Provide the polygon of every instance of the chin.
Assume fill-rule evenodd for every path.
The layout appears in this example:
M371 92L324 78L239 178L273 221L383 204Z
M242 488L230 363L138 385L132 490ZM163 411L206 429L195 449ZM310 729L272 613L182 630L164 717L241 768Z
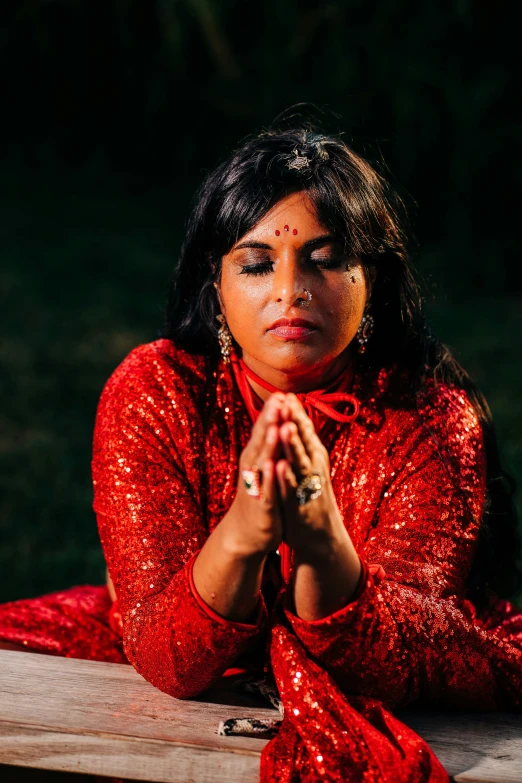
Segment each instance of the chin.
M335 357L327 355L322 351L318 350L317 346L308 346L293 344L288 342L276 350L275 348L266 354L261 361L275 370L282 371L296 371L305 372L308 370L317 370L318 365L326 364Z

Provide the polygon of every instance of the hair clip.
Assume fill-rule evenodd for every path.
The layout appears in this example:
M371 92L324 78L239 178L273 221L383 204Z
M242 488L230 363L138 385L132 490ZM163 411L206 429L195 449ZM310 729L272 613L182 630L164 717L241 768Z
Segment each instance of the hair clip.
M293 151L296 157L287 163L287 167L290 169L295 169L299 170L306 167L309 167L309 159L305 156L300 156L297 147Z

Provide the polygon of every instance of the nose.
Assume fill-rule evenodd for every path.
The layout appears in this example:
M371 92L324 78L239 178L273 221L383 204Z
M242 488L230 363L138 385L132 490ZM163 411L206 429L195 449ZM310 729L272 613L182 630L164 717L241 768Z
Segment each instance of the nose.
M306 299L305 289L307 288L305 277L300 269L297 261L290 257L279 258L276 268L272 277L272 290L273 298L277 301L284 301L291 305L298 299Z

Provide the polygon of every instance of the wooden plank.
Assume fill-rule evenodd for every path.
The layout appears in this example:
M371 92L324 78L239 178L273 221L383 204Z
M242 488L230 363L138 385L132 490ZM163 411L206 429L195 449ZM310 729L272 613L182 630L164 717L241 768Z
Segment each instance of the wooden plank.
M420 709L412 709L395 712L396 717L410 727L426 741L446 770L455 779L456 783L522 783L522 715L513 713L451 712Z
M196 699L176 700L147 683L131 666L4 650L0 650L0 763L54 770L79 772L169 783L228 783L232 779L257 783L259 776L259 755L268 740L246 737L221 737L216 734L219 721L231 717L277 717L277 713L261 699L232 693L228 677ZM397 712L397 716L426 740L448 772L459 783L522 783L522 715L493 713L451 713L414 709Z
M247 783L259 780L259 754L267 740L247 737L221 737L215 734L220 720L232 717L277 717L277 713L265 700L230 693L226 680L195 700L177 700L151 686L131 666L11 651L0 650L0 763L56 770L108 775L169 783L193 781L227 783L236 775Z
M274 718L278 713L263 699L248 699L240 695L227 694L225 684L208 690L205 695L191 700L178 700L158 690L145 680L129 665L99 662L20 652L0 650L0 720L68 732L75 730L97 733L102 727L105 733L190 744L209 749L223 749L223 738L215 735L220 719L244 716ZM259 752L259 740L249 738L235 738L238 752ZM260 706L237 706L225 704L229 696L239 704Z
M259 783L259 754L247 755L207 750L164 741L146 740L124 736L99 734L61 733L41 728L15 727L0 723L0 763L42 769L127 778L164 783L223 783L238 780L247 783Z

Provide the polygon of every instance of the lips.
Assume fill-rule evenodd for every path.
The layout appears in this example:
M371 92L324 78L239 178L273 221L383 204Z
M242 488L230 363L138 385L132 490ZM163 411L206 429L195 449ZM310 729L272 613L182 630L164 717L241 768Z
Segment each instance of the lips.
M269 328L269 330L273 330L279 327L291 328L295 328L299 327L309 329L318 329L317 325L312 321L306 319L300 318L289 319L287 318L282 318L275 321Z
M283 341L292 340L301 340L306 339L315 333L318 328L316 324L311 321L302 318L290 319L283 318L274 322L268 331L275 337Z

